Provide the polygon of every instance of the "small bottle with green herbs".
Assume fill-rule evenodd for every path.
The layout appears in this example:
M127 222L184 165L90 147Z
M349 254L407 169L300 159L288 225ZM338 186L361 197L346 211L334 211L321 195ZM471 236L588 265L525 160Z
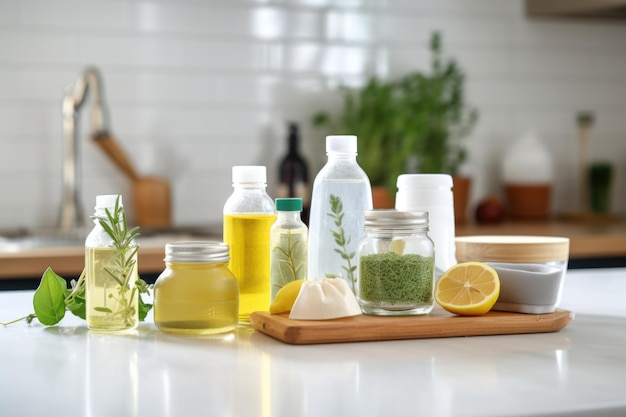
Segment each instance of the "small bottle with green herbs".
M365 212L364 236L359 246L358 275L358 300L364 314L381 315L417 315L430 313L434 305L434 267L435 251L434 245L428 234L428 212L418 212L391 210L373 210Z
M136 228L128 229L121 195L98 195L96 201L94 220L95 226L86 239L85 246L86 292L86 319L89 330L107 332L129 330L137 327L138 320L137 257L138 246L135 242Z
M270 265L271 287L271 301L273 301L277 293L282 287L290 282L307 278L308 236L308 229L301 219L301 214L303 206L301 198L277 198L275 205L277 213L277 218L270 230Z

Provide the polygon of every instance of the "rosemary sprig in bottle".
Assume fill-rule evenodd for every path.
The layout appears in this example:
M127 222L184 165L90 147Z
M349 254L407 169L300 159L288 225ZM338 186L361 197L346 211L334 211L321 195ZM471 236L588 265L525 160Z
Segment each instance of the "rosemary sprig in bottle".
M124 211L120 203L120 199L118 195L113 211L106 208L104 216L95 215L94 218L111 239L114 253L111 263L103 267L104 272L116 283L115 293L108 293L105 288L105 295L102 306L95 306L93 310L105 314L110 320L119 320L125 327L134 325L136 314L136 308L133 302L136 295L137 288L131 280L135 276L136 256L139 247L133 240L139 236L138 227L129 229ZM107 303L109 299L113 301L114 309L111 308L111 303Z
M351 286L352 291L356 292L356 282L355 273L357 266L351 264L356 255L355 251L350 252L348 246L351 240L351 237L346 235L343 225L343 219L344 215L343 210L343 204L341 198L332 194L330 196L330 204L331 212L326 214L334 219L334 223L337 229L336 231L332 231L332 234L338 247L333 250L340 255L340 257L346 261L346 266L341 266L347 273L348 284ZM326 274L326 276L332 278L337 276Z

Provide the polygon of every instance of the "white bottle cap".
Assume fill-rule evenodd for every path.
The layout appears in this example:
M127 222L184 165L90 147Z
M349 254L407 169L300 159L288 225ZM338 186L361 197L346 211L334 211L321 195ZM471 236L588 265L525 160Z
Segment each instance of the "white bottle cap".
M232 166L232 183L266 183L266 171L267 171L265 166Z
M115 209L116 200L119 196L119 207L123 207L122 199L122 195L97 195L96 198L96 203L95 210L102 209Z
M333 135L326 137L326 151L329 152L348 153L352 153L356 154L357 150L357 136L351 135Z

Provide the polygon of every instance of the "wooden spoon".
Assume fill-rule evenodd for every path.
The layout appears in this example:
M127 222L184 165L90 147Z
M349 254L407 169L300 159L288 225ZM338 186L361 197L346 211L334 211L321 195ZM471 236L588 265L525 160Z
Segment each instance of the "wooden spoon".
M154 228L163 228L171 226L171 193L169 183L165 180L161 178L149 176L143 177L138 174L126 154L112 136L107 132L100 132L92 137L98 145L122 171L125 175L131 179L133 188L133 198L135 209L135 218L137 225Z

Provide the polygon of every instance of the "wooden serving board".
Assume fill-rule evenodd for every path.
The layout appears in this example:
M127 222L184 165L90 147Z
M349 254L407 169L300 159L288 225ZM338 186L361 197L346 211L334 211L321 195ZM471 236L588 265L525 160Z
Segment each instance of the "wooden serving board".
M330 320L290 320L286 314L272 315L267 312L253 312L250 317L251 324L258 331L289 344L313 344L412 339L469 336L556 332L567 326L574 316L569 310L559 310L546 314L527 314L491 311L482 316L466 317L457 316L437 307L428 315L418 316L385 316L361 315Z

